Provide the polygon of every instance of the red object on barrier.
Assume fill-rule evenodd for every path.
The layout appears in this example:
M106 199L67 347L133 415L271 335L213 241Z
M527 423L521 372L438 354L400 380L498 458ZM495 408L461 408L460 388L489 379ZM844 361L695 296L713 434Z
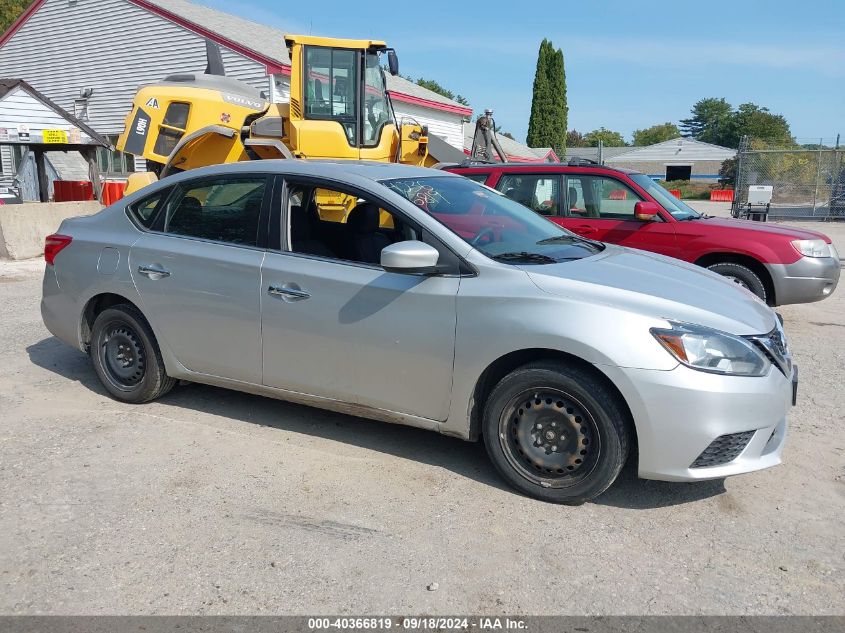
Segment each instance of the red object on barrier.
M712 190L710 194L710 201L729 202L733 202L734 198L734 190Z
M681 190L677 189L671 189L673 190L669 190L669 193L675 197L679 199L681 198Z
M126 186L126 182L120 181L121 182L106 181L103 185L102 203L107 207L123 197Z
M616 189L610 191L609 198L611 200L625 200L627 197L627 191L623 189Z
M93 187L90 181L64 181L58 180L53 182L54 198L54 202L84 201L93 199Z

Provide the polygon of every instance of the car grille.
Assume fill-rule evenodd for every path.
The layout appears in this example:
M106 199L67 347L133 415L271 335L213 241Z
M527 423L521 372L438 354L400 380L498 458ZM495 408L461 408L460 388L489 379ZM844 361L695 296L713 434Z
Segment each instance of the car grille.
M739 456L748 444L756 431L742 432L724 435L718 437L701 453L691 465L690 468L701 468L722 465L731 462Z
M787 341L782 328L779 326L765 335L747 337L760 349L764 352L769 359L786 377L791 378L792 374L792 358L788 346Z

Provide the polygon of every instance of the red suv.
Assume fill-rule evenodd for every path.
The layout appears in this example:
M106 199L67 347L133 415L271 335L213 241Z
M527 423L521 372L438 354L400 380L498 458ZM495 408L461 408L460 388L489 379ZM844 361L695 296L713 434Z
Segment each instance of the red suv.
M829 237L819 232L766 223L720 218L700 214L672 195L646 175L637 172L584 163L556 164L473 164L444 168L492 187L577 234L597 240L659 253L700 265L732 279L772 305L819 301L830 295L837 285L840 273L839 257Z

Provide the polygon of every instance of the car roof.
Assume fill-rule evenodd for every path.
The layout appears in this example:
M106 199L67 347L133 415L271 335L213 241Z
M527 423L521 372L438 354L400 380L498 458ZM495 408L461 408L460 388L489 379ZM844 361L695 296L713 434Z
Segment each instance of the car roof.
M585 170L602 170L627 174L637 174L642 173L635 170L589 162L565 163L535 162L532 163L520 162L492 163L466 163L446 165L441 168L455 173L472 172L489 172L493 171L512 172L534 171L555 172L566 172L570 173Z
M236 174L242 172L262 172L321 177L335 177L339 176L363 178L376 182L383 180L402 178L415 178L445 176L458 177L447 172L426 168L400 164L371 161L307 159L281 159L273 160L244 161L193 169L179 175L192 178L213 175Z

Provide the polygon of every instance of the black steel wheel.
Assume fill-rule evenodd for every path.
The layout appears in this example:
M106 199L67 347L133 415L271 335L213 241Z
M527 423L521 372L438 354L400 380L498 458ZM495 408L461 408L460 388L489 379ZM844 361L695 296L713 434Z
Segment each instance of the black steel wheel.
M512 398L501 414L499 424L499 438L504 454L514 469L527 479L537 484L557 488L569 487L589 476L598 460L601 450L601 442L595 420L587 408L572 395L561 390L548 388L541 390L527 389Z
M628 456L630 416L620 397L595 371L577 364L571 365L556 361L538 361L518 368L503 378L488 396L484 409L483 432L487 451L500 474L515 488L533 497L552 502L578 504L593 498L605 491L617 477Z
M107 323L100 331L100 335L96 343L96 353L100 356L99 361L105 370L105 375L115 389L128 392L134 390L144 377L146 365L146 350L138 334L134 329L127 325L124 319L116 318Z
M133 403L147 402L163 395L173 388L175 380L167 376L158 346L149 324L137 309L127 303L104 309L94 321L89 349L95 371L104 387L118 400Z

